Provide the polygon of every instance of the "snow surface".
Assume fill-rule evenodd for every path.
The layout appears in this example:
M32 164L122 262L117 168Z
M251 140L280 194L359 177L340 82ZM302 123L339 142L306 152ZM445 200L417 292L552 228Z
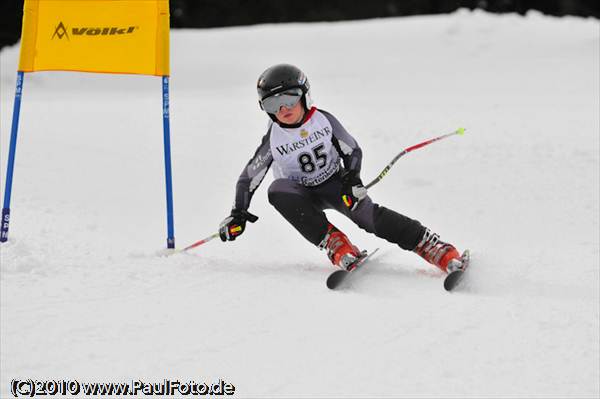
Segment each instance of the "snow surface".
M12 378L63 379L98 381L160 380L170 378L210 381L222 378L235 385L238 397L598 397L600 393L599 157L599 70L600 26L597 19L553 18L537 14L500 16L462 10L454 14L336 23L265 25L238 28L172 31L171 117L176 241L182 247L212 234L231 206L236 178L263 136L267 119L257 107L255 84L258 74L273 63L288 62L301 66L309 76L316 104L334 113L357 139L364 150L363 178L372 179L402 148L464 126L468 132L403 157L370 195L378 202L417 219L463 249L473 249L472 277L463 291L449 294L442 289L442 274L416 256L356 228L339 214L328 215L362 249L383 248L352 288L336 293L325 288L325 278L332 269L325 255L303 240L267 202L266 189L272 180L270 172L249 209L261 217L236 243L211 242L188 253L162 257L156 254L166 243L160 83L159 78L72 73L38 73L26 75L13 190L10 240L1 247L1 397L7 398ZM1 121L2 191L4 182L18 54L18 46L1 51Z

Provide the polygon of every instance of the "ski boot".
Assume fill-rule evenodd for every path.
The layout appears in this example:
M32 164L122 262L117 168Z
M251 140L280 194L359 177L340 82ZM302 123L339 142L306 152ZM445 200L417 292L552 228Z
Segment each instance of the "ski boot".
M319 247L327 250L327 254L332 264L346 270L354 264L361 255L359 249L350 242L347 236L333 225L329 224L327 233L320 246Z
M454 271L464 269L464 267L461 256L453 245L444 242L439 239L439 235L431 232L429 229L426 229L424 236L414 251L428 262L439 268L445 272L450 273Z
M459 259L454 258L449 261L447 265L447 270L446 270L449 274L455 271L463 271L467 268L470 258L470 254L468 250L465 250Z

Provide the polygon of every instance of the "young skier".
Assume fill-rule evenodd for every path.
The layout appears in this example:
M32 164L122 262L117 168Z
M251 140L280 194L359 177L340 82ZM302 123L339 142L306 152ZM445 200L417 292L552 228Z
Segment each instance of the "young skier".
M448 273L463 268L461 256L453 245L440 240L439 235L433 233L419 222L374 203L368 195L360 177L362 152L356 141L333 115L312 105L309 82L305 74L294 65L280 64L269 68L260 75L257 85L260 106L271 119L267 131L254 155L244 168L237 182L235 200L230 216L224 219L219 228L220 238L224 241L232 241L244 232L246 223L256 219L248 210L252 196L262 181L269 167L273 165L275 179L268 189L268 200L286 220L290 223L309 241L319 248L327 250L328 257L334 265L345 269L353 265L360 255L359 249L353 245L345 234L327 221L324 209L334 209L348 217L361 228L398 245L403 249L415 252L427 261Z

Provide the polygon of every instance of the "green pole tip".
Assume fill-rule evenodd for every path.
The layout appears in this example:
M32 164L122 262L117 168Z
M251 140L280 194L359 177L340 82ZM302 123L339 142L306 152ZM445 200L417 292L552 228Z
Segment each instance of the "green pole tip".
M464 135L465 131L465 128L464 128L460 127L462 128L457 129L457 133L460 135Z

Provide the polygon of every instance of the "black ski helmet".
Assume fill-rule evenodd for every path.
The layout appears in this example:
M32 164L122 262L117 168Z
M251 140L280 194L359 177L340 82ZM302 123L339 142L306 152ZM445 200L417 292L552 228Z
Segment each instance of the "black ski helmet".
M295 66L288 64L279 64L271 67L266 70L259 76L257 84L257 90L259 98L259 106L263 109L261 101L273 95L295 88L299 88L303 91L301 101L306 111L311 106L310 91L310 85L306 76L300 69ZM272 114L268 114L273 118Z

